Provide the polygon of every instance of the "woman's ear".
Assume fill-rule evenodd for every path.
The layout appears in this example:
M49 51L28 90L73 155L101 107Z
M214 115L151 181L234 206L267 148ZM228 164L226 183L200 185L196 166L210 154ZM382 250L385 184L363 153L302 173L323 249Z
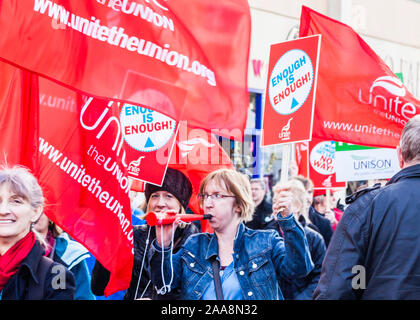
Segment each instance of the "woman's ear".
M241 213L241 209L237 203L235 203L234 208L235 213L237 213L239 215Z
M38 222L41 217L43 213L43 208L41 207L37 207L39 208L35 208L31 219L31 222L35 224L36 223Z

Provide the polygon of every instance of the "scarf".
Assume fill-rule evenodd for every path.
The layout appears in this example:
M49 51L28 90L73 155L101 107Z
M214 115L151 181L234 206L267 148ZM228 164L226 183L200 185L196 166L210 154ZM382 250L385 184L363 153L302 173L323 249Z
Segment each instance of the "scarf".
M22 262L26 257L29 253L33 247L36 241L34 233L31 230L27 235L12 246L4 255L0 256L0 291L2 290L13 275L16 274Z

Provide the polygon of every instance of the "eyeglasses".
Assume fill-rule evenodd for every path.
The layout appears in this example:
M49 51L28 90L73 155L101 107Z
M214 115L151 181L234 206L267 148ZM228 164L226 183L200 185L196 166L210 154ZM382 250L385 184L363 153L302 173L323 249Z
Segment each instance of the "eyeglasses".
M208 199L211 199L213 201L218 201L224 198L226 198L231 197L236 198L236 196L225 195L217 193L213 194L198 194L198 198L202 201L204 202L205 201Z

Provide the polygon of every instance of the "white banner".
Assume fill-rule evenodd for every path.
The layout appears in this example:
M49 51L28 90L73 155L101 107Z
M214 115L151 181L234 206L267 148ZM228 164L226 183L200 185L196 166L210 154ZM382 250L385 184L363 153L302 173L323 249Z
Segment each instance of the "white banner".
M356 181L376 179L387 179L391 177L400 170L396 149L380 148L375 149L352 150L344 151L337 151L335 164L336 174L336 181Z

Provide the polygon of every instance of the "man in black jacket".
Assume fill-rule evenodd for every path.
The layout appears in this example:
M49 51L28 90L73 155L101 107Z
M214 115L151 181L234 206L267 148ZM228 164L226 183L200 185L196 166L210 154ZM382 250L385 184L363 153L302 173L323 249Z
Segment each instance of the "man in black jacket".
M293 178L303 183L306 191L308 204L310 206L308 216L310 220L309 228L310 227L321 234L324 240L326 247L329 245L333 232L332 226L331 225L330 220L325 217L320 213L316 211L312 204L313 204L314 194L314 186L312 181L308 178L307 178L300 175Z
M251 187L252 197L255 204L255 209L252 220L246 223L246 226L252 229L256 230L261 229L265 229L270 221L273 220L272 215L272 202L268 201L266 196L267 192L266 182L262 179L253 179L250 181Z
M371 188L362 190L348 197L345 202L352 203L345 211L332 237L323 265L320 281L314 293L314 299L420 299L420 179L420 115L416 115L406 125L403 131L397 153L402 170L392 177L385 187L381 188L379 184Z

